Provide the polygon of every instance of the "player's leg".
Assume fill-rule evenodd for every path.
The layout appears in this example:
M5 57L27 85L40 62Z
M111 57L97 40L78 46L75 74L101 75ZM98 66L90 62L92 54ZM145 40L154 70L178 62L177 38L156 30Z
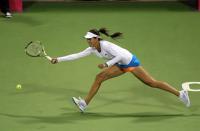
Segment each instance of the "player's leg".
M142 66L138 66L140 67L136 67L132 72L137 78L147 85L151 86L149 87L157 88L167 91L177 96L181 95L180 94L179 91L170 85L168 83L156 80L151 76L149 74Z
M131 72L137 77L137 78L146 84L152 87L161 89L169 92L179 97L179 98L188 108L190 105L190 101L189 96L187 90L181 90L180 92L170 85L168 83L156 80L148 74L148 72L144 70L141 66L137 67Z
M108 68L104 70L97 75L96 76L94 83L93 83L89 92L85 99L86 104L90 104L89 103L94 96L96 94L102 83L102 82L111 78L119 76L125 73L118 67L114 65L114 66Z
M11 14L9 10L9 1L7 0L1 0L1 10L5 15L7 17L12 17Z

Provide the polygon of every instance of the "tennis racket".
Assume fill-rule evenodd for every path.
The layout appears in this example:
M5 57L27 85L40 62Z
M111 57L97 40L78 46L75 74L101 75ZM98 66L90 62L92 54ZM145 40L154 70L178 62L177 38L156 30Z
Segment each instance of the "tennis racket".
M52 59L50 56L49 57L45 51L44 47L40 41L32 41L28 43L25 48L25 52L28 56L33 57L44 57L49 60L51 61Z
M200 91L200 88L198 89L193 89L195 88L191 89L190 86L190 85L194 84L198 84L200 86L200 82L186 82L182 84L182 88L185 90L189 91L198 92Z

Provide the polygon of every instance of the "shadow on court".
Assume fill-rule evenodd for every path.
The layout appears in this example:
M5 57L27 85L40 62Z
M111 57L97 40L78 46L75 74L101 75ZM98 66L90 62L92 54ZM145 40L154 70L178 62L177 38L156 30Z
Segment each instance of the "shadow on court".
M9 20L8 21L8 22L13 23L17 23L26 25L31 27L34 26L38 26L46 24L40 20L39 19L35 17L36 18L32 17L26 15L18 14L20 15L12 16L14 17Z
M105 91L103 92L99 91L99 95L98 95L94 97L94 101L96 100L101 101L101 104L89 107L89 109L107 108L105 107L108 106L119 104L126 106L130 106L134 105L140 107L151 107L163 109L169 109L175 111L181 111L184 107L184 105L180 102L178 101L176 97L169 97L169 95L164 95L159 92L161 91L157 91L152 89L144 89L150 87L143 87L144 85L142 84L138 87L132 87L124 89L119 88L112 91ZM64 101L68 100L69 104L71 100L71 97L76 96L82 96L82 97L86 96L89 89L90 88L86 89L88 91L77 89L79 88L73 88L55 87L46 85L34 84L36 83L32 84L23 84L24 87L27 87L22 90L16 92L12 92L11 95L27 95L40 93L56 95L60 97L59 98L57 97L56 96L55 101ZM158 102L152 103L142 102L138 102L141 98L144 99L156 99L154 100ZM112 95L114 94L120 97L121 98L117 98ZM177 104L179 104L182 106L177 106ZM67 84L70 85L70 83ZM149 91L152 90L154 91Z
M64 113L58 116L43 116L25 115L20 115L5 113L0 113L1 117L2 116L8 117L16 119L19 123L28 124L48 123L53 124L61 124L74 123L83 121L103 119L108 119L112 118L113 119L132 118L134 123L136 122L140 123L151 122L163 121L161 120L171 119L179 117L200 117L200 114L192 114L188 115L180 114L169 114L150 112L132 113L127 113L129 114L123 113L125 114L119 113L84 113L73 112L69 113Z
M69 96L78 95L82 95L86 94L86 92L76 89L71 89L67 87L66 88L62 87L57 87L46 85L39 84L33 83L29 83L27 84L26 83L22 84L24 88L22 89L24 90L20 90L16 92L12 92L11 95L22 95L40 93L53 94L63 96ZM70 85L70 83L67 84Z

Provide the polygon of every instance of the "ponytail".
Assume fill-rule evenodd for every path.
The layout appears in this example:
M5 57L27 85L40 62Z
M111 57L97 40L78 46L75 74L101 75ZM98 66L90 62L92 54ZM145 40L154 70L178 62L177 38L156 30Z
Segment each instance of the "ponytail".
M121 32L118 32L114 33L110 36L112 39L119 38L123 35L122 34Z
M122 36L122 33L120 32L116 32L111 35L107 32L110 32L105 28L101 28L100 27L99 32L107 36L112 38L113 39L118 38Z
M95 29L92 29L88 31L92 33L93 33L99 36L100 36L100 32L101 33L107 36L108 37L112 37L110 38L115 39L121 37L123 34L120 32L116 32L110 35L108 30L105 28L100 28L99 30Z

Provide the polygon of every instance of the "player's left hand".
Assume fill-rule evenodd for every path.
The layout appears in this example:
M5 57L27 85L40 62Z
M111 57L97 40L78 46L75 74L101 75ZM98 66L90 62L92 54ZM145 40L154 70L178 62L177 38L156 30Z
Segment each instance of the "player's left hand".
M97 66L101 69L108 67L104 64L100 64Z

